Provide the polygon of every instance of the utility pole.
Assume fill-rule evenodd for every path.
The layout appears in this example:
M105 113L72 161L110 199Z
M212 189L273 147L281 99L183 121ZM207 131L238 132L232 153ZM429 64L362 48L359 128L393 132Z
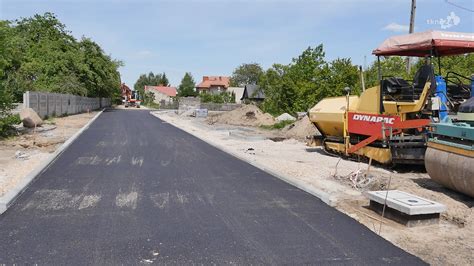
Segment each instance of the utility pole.
M409 30L409 34L413 33L414 31L415 11L416 13L416 0L412 0L411 9L410 21ZM410 72L410 57L407 57L407 64L406 69L408 75Z
M363 66L359 66L360 77L361 81L362 91L365 91L365 82L364 75L364 71L362 67Z

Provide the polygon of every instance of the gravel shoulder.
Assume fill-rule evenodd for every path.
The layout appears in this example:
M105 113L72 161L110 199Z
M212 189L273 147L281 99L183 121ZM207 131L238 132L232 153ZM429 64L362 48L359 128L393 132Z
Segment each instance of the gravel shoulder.
M474 200L446 189L433 182L426 173L414 168L390 170L376 166L371 166L368 178L362 177L368 168L367 163L351 161L328 155L320 148L306 146L304 142L290 138L286 139L283 131L275 130L264 130L259 128L215 123L210 125L207 120L180 116L171 111L158 111L151 114L208 142L226 147L249 162L255 162L274 172L315 187L329 194L337 202L336 208L369 228L394 244L433 265L474 265L474 216L473 212ZM385 189L391 176L391 189L398 189L445 204L448 210L442 215L439 224L408 228L390 220L384 219L367 208L368 200L364 195L364 191Z
M32 171L51 156L63 143L77 132L99 112L91 112L71 116L54 118L47 120L43 126L39 127L35 130L32 129L20 128L18 135L6 139L0 140L0 197L16 186L24 178Z

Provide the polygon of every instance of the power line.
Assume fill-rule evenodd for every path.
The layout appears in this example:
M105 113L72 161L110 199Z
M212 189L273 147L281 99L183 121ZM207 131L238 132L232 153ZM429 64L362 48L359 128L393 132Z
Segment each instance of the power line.
M451 2L449 0L445 0L446 3L456 7L467 11L472 12L474 13L474 10L472 9L467 8Z

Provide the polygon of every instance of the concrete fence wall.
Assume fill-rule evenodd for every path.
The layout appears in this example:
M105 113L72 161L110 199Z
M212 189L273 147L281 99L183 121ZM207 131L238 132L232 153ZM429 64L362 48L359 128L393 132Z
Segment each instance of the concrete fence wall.
M238 108L242 106L242 104L228 103L221 104L217 103L201 103L200 106L201 109L207 109L210 111L231 111Z
M200 107L201 102L199 97L180 97L178 103L178 113L180 113L180 114L189 110L199 109Z
M199 97L182 97L184 98L179 98L178 111L178 113L181 113L191 109L207 109L210 111L231 111L238 108L242 106L242 104L228 103L221 104L217 103L203 103L201 102Z
M110 106L111 102L110 98L91 98L67 94L50 93L42 92L34 92L28 91L23 94L23 104L24 108L31 108L36 111L41 118L55 116L70 115L90 111Z
M159 108L162 109L178 109L179 105L180 104L176 101L167 101L163 100L159 102Z

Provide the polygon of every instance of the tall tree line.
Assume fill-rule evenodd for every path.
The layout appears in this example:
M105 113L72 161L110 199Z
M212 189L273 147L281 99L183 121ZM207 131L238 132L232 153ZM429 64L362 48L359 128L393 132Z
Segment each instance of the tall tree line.
M118 69L123 63L113 59L103 51L99 45L90 39L84 37L77 41L61 22L51 13L44 14L12 21L1 21L0 26L0 53L0 86L11 93L17 101L21 100L21 96L26 90L66 93L92 97L110 97L118 93L120 84L120 76Z
M37 14L31 17L10 21L0 20L0 118L7 116L13 102L21 102L23 92L28 91L39 91L65 93L91 97L119 97L120 77L118 68L123 65L121 61L115 60L105 53L101 47L91 39L83 37L78 41L52 13L45 13L41 15Z
M288 64L275 64L264 72L257 63L243 64L236 68L231 78L234 86L241 86L248 84L257 83L266 95L266 99L261 106L265 111L277 115L285 112L294 113L301 111L306 111L324 98L328 97L341 96L345 94L344 88L349 86L352 90L352 94L361 94L360 74L357 65L353 64L350 58L340 58L330 61L326 60L322 44L315 47L309 47ZM401 77L409 81L413 80L416 71L425 63L425 59L419 59L412 67L410 73L406 74L406 63L405 58L397 56L381 58L381 69L383 76L392 76ZM453 71L466 77L470 77L474 68L474 54L445 57L441 57L441 75L445 76L448 71ZM367 89L368 88L378 85L378 67L376 60L363 72ZM439 71L438 60L432 60L436 75Z
M355 93L359 92L361 87L359 82L357 65L353 65L350 58L340 58L330 61L326 61L324 49L322 44L315 47L309 47L305 50L297 57L292 59L291 63L287 64L275 64L260 75L258 84L265 94L266 98L262 106L265 111L274 114L279 114L285 112L294 113L301 111L305 111L314 106L317 102L326 97L343 95L345 87L351 87Z

